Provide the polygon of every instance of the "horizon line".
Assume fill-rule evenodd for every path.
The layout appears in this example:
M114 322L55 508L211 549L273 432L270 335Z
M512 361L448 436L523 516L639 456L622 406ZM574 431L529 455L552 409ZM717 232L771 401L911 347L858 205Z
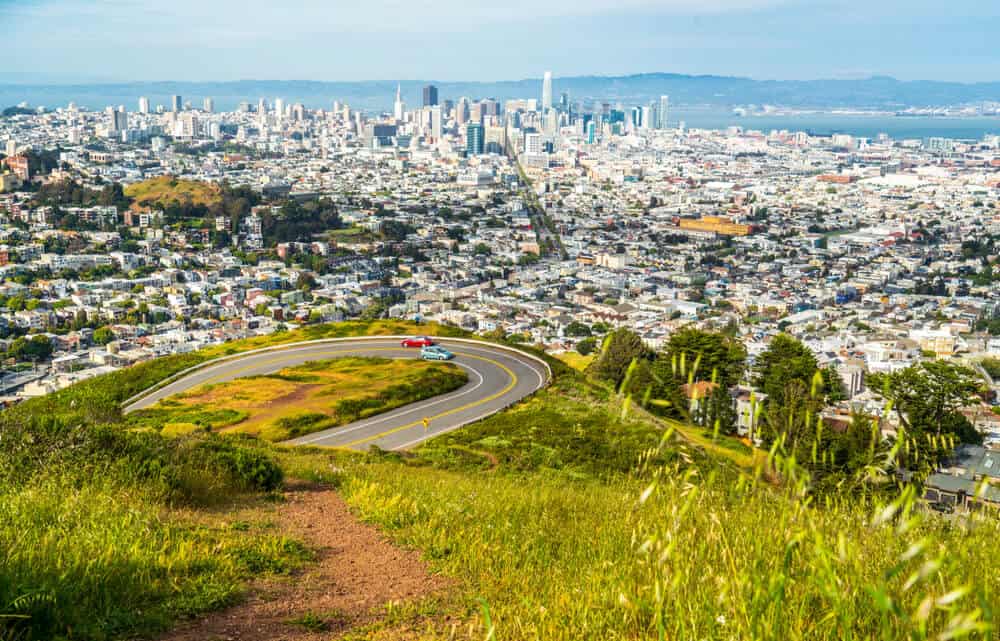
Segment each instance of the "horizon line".
M360 84L400 83L459 84L513 84L527 82L542 82L542 77L526 77L515 79L475 80L446 80L422 78L392 78L343 80L296 78L287 79L269 78L242 78L229 80L139 79L101 79L47 82L43 80L28 80L17 82L7 82L4 76L60 75L56 72L0 71L0 85L50 87L99 86L138 84L212 84L269 83ZM623 79L647 76L675 76L682 79L717 79L746 81L762 83L859 82L878 80L889 80L900 84L923 83L935 83L966 86L1000 84L1000 80L982 80L970 81L933 79L927 78L905 80L886 74L876 73L855 77L820 77L807 79L797 78L757 78L749 76L729 75L713 73L697 74L667 71L646 71L642 72L611 74L582 74L553 76L553 80L602 79Z

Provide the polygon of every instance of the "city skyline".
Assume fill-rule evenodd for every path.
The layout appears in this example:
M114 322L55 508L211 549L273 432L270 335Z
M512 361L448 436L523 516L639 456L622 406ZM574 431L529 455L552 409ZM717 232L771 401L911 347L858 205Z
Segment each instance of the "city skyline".
M146 80L230 80L244 78L286 78L328 80L435 78L440 80L517 78L533 75L541 59L556 75L610 74L666 68L693 74L727 74L762 79L850 78L886 74L903 79L994 80L1000 56L988 43L1000 24L1000 8L962 0L950 4L946 16L935 3L892 0L871 7L852 0L833 0L815 5L783 0L716 0L702 5L684 1L632 0L621 6L603 2L528 4L454 6L442 1L433 13L383 2L368 3L363 10L333 9L310 1L289 12L258 2L231 12L229 0L206 7L188 0L172 3L169 11L122 1L90 3L62 0L27 3L0 3L0 16L12 29L7 44L20 53L0 63L0 82L31 78L62 82Z

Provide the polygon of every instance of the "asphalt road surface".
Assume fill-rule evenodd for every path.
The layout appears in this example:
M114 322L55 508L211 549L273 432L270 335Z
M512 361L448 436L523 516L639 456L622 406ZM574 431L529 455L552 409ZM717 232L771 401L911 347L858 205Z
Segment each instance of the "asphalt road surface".
M492 414L533 393L547 383L548 373L543 364L523 354L484 343L472 344L441 339L437 342L456 355L452 362L466 371L469 380L464 386L452 392L420 401L379 415L291 440L289 444L337 447L365 450L374 444L385 450L404 449ZM401 348L399 339L360 338L343 342L302 345L237 357L192 372L125 407L124 413L149 407L167 397L202 385L223 382L243 377L264 375L307 362L349 356L395 358L419 358L420 348Z

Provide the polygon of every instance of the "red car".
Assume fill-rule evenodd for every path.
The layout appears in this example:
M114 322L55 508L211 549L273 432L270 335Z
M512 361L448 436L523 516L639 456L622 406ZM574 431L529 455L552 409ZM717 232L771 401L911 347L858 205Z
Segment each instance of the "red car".
M417 336L408 338L401 341L401 346L405 348L421 348L435 345L435 341L428 337L424 336Z

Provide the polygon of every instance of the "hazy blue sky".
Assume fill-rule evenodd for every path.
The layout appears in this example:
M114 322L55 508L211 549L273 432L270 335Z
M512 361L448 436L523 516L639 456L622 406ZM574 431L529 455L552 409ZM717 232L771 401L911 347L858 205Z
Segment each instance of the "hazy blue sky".
M747 0L362 0L309 0L294 2L243 0L0 0L0 28L5 44L0 74L47 74L52 80L192 80L293 79L338 80L383 79L495 80L537 77L547 68L557 76L665 71L789 79L837 78L882 74L905 79L1000 80L1000 3L996 0Z

